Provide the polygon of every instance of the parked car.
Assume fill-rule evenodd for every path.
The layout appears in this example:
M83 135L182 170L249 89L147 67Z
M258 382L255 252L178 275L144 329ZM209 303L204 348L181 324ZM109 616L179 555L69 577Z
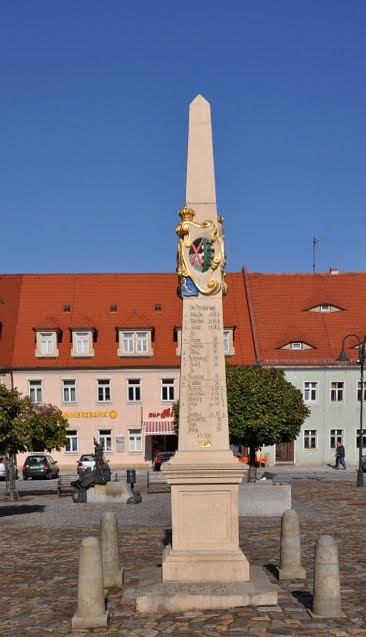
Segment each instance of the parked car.
M50 479L59 477L59 468L57 464L50 455L41 453L34 453L26 458L25 462L22 469L23 475L23 479L26 480L29 478L41 478Z
M80 458L77 463L77 472L79 476L83 475L87 469L89 469L94 470L95 466L95 454L91 453L89 454L82 454Z
M0 454L0 480L6 480L6 457L4 454ZM18 471L16 468L16 479L18 479Z
M153 471L160 471L161 466L163 462L169 462L170 458L174 456L175 452L173 451L167 451L165 452L159 452L156 456L153 462Z

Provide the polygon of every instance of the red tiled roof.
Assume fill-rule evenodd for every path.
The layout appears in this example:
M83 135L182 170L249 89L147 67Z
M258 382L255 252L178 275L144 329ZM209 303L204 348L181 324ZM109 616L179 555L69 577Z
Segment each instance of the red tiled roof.
M0 320L1 324L0 339L0 369L11 367L17 321L18 307L19 303L22 278L21 275L0 275Z
M0 297L12 294L11 305L13 309L6 320L0 341L3 351L0 361L0 367L7 365L17 368L28 368L143 367L178 367L181 361L176 354L177 345L174 341L174 327L181 324L182 302L176 294L177 278L175 274L43 274L37 275L26 274L9 283L14 275L4 275L0 280ZM224 325L236 326L234 344L236 353L229 361L233 363L254 363L255 359L242 275L233 273L227 275L229 291L224 300ZM143 328L154 327L153 357L121 358L117 357L116 327ZM59 357L55 359L39 359L35 357L35 339L34 328L48 328L52 326L59 328L64 334L59 346ZM95 357L85 359L71 357L69 328L91 327L97 329L98 337L94 347ZM64 311L65 304L71 306L71 311ZM111 311L111 305L117 305L117 311ZM161 305L161 311L154 310L156 305ZM2 310L4 306L0 305L0 321Z
M259 357L262 364L305 365L315 365L334 364L340 352L343 337L350 332L356 332L362 339L366 331L366 273L312 274L267 274L247 273L253 308L253 320L259 344ZM278 348L287 343L283 342L303 341L313 346L314 350L282 350ZM345 310L337 312L310 312L306 310L322 303L328 303ZM352 349L357 341L353 339L346 339L346 353L354 360L357 356L357 351Z

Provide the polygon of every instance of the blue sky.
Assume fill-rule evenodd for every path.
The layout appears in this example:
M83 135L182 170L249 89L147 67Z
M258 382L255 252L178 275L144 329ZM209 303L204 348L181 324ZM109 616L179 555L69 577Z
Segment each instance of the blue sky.
M218 208L224 217L229 271L238 271L244 263L251 272L312 272L312 237L320 239L316 249L316 270L325 272L333 265L343 271L366 270L365 232L366 188L366 4L364 0L176 0L52 0L2 0L0 11L0 272L167 272L175 270L177 210L184 205L188 112L189 102L200 92L212 103Z

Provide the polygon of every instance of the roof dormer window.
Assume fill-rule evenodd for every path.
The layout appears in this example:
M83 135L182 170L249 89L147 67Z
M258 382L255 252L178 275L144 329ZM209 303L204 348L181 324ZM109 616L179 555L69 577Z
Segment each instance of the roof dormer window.
M299 350L310 350L314 349L314 347L303 341L292 341L281 347L278 348L281 350L294 350L292 351Z
M299 350L303 349L303 343L301 342L292 342L291 345L291 350Z
M343 311L342 308L336 306L329 303L321 303L321 304L308 308L307 311L312 312L330 313L335 312Z
M153 355L152 342L152 329L129 329L117 328L118 338L118 344L119 344L117 353L119 357L133 357L137 356L144 357L149 357Z
M93 345L96 338L96 330L91 328L70 328L71 336L71 340L72 344L71 355L76 358L91 357L95 354Z
M56 358L59 356L58 343L61 339L61 331L56 328L48 328L42 329L34 328L36 336L35 338L36 342L35 356L38 358Z

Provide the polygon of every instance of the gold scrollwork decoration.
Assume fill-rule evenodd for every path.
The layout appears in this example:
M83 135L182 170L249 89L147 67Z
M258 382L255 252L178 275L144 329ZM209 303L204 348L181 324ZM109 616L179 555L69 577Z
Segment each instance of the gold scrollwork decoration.
M225 270L226 260L224 244L223 217L219 216L216 225L213 220L207 220L201 223L193 221L196 214L194 210L186 206L178 213L182 219L175 230L179 238L177 260L177 272L180 282L180 289L182 296L196 295L200 293L204 295L210 295L218 293L221 290L224 295L227 291L227 285L225 281ZM189 261L189 251L196 250L195 246L200 241L210 246L209 250L209 265L207 265L207 255L206 258L206 268L199 272L192 265ZM182 289L187 290L187 280L190 280L194 289L196 289L196 293L192 292L185 293ZM221 274L220 279L211 277L220 266ZM195 253L197 261L200 257Z

